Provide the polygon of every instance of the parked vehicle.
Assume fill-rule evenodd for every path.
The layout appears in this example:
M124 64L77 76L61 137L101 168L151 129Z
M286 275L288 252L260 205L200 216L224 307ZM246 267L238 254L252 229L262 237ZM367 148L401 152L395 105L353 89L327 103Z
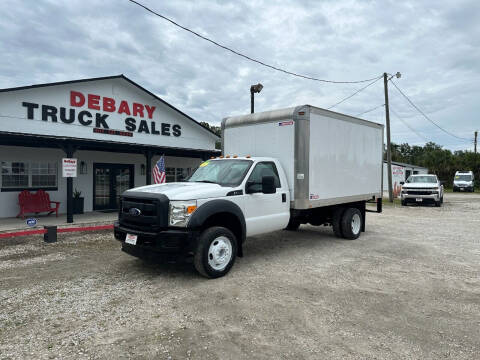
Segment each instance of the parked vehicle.
M453 191L465 191L474 192L474 175L473 171L457 171L454 178L453 185Z
M247 237L284 229L297 230L301 224L332 225L336 236L346 239L357 239L365 228L366 201L377 200L377 211L381 212L382 177L383 125L305 105L298 107L228 118L222 121L222 145L224 156L203 162L186 182L151 185L133 189L123 192L118 222L114 226L115 237L122 242L122 250L137 257L155 257L166 254L174 254L192 258L196 269L204 276L213 278L225 275L233 266L236 256L243 256L243 245Z
M423 174L419 175L412 175L407 179L405 183L402 183L401 200L401 204L404 206L410 203L432 203L439 208L442 204L444 191L443 186L436 175L428 175Z

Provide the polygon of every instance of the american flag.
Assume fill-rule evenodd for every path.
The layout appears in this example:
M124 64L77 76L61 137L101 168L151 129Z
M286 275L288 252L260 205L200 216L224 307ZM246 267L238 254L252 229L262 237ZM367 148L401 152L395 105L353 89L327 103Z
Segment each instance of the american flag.
M165 161L164 156L161 156L159 160L154 167L152 173L153 173L154 183L157 184L165 183L166 182Z

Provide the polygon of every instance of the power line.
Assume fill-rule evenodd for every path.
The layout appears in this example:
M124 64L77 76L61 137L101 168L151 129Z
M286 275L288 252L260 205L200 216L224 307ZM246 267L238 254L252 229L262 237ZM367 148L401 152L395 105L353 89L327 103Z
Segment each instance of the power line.
M248 60L269 68L274 70L305 79L327 83L344 84L351 84L368 82L377 79L377 77L362 80L354 81L336 81L321 79L309 76L296 73L271 65L241 53L204 36L186 27L181 25L169 18L134 0L127 0L141 7L147 11L194 35L217 46L234 54Z
M375 80L363 87L358 90L349 96L334 104L327 108L327 110L328 110L340 104L356 95L367 88L375 83L380 79L383 77L381 76L375 79Z
M391 104L390 105L390 110L395 116L398 119L408 128L419 137L423 140L427 142L429 142L429 140L413 128L400 116L392 109Z
M417 107L403 91L398 87L394 81L390 79L390 81L395 87L398 91L422 116L442 131L449 135L458 139L467 141L471 142L471 139L460 137L448 131L440 126L435 122L428 117L423 111Z
M355 115L355 117L361 116L362 115L373 111L381 107L385 106L385 104L380 104L382 105L379 105L375 107L360 113Z

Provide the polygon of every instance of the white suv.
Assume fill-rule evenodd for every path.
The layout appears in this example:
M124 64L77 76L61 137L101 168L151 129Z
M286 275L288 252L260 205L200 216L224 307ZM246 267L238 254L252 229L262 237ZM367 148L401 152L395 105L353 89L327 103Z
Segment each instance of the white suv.
M457 171L454 178L453 185L453 191L466 191L473 192L474 190L474 175L472 171Z
M405 183L402 182L401 201L402 206L406 205L410 202L415 203L434 203L438 208L443 202L443 186L435 175L418 174L409 176Z

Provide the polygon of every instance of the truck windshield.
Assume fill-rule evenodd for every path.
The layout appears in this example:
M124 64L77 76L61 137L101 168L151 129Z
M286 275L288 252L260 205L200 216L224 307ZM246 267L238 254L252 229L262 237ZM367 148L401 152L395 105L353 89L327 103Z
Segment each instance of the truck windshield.
M407 179L406 183L436 183L437 181L437 180L436 176L428 175L424 175L426 176L411 176Z
M472 176L468 174L469 175L456 175L455 177L455 181L470 181L472 180Z
M242 182L252 163L252 161L250 160L231 159L233 160L209 160L202 163L187 181L190 182L198 182L215 183L224 186L237 186Z

